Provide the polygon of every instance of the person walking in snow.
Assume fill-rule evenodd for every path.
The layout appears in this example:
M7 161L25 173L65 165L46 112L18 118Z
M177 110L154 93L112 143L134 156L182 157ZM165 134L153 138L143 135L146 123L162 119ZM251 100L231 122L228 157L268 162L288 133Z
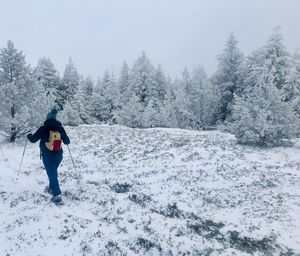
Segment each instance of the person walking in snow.
M29 133L27 136L28 140L32 143L34 143L40 140L40 147L42 160L46 170L47 175L49 179L49 186L45 190L53 195L51 201L57 204L62 204L61 192L58 180L58 172L57 170L63 158L63 151L61 146L62 142L67 145L70 144L70 140L67 135L65 130L60 122L56 120L57 113L57 109L52 109L48 114L43 126L42 126L33 134Z

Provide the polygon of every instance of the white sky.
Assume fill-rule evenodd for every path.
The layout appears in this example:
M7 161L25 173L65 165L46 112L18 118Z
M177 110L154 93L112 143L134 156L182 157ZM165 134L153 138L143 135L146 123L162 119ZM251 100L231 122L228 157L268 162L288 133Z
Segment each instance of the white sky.
M216 70L217 65L216 56L221 53L225 42L231 32L235 34L241 50L246 54L263 45L273 31L274 27L280 25L286 46L292 52L300 48L300 0L0 0L0 48L5 47L8 40L12 40L17 48L25 53L27 62L34 66L37 62L38 58L43 56L50 57L61 75L70 55L79 72L84 75L90 74L94 78L101 76L106 69L118 73L124 59L131 65L144 49L155 65L161 64L165 72L173 77L179 77L185 66L191 68L197 65L202 65L210 75Z

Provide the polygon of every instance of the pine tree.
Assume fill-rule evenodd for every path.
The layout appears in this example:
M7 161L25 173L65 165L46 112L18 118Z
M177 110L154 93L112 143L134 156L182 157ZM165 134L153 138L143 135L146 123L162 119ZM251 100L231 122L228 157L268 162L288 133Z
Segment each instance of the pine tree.
M165 93L164 98L163 105L160 109L161 121L161 126L164 127L178 127L178 123L176 118L175 105L175 99L176 99L174 90L173 83L170 77L168 77L165 81Z
M1 129L5 131L9 134L10 141L14 142L16 138L21 136L28 131L28 123L30 118L28 109L27 102L33 92L28 91L27 86L30 85L30 70L25 61L25 57L22 52L17 50L14 46L13 42L8 41L7 48L2 48L0 54L0 96L1 122Z
M32 79L32 87L30 84L27 88L28 90L33 92L27 104L29 113L30 114L29 125L30 128L35 128L40 126L44 121L46 117L46 115L52 107L57 107L56 102L56 98L53 94L49 94L48 91L46 91L44 87L40 82L35 79L37 78L33 76Z
M150 98L150 94L154 81L154 77L155 69L154 67L146 55L144 51L142 55L142 56L137 59L133 66L130 84L130 92L136 96L144 107L146 106Z
M171 92L167 92L166 96L166 100L164 101L164 105L162 109L160 110L161 114L161 126L163 127L167 127L174 128L179 127L178 121L176 117L176 113L174 105L175 105L175 102L173 98L173 92L169 91Z
M277 89L281 90L287 85L288 81L289 72L291 67L290 59L290 55L283 44L283 39L279 31L279 28L275 28L274 33L270 37L266 44L263 48L264 56L263 55L264 61L264 66L268 75L268 79L269 79L271 83L275 85ZM286 101L288 99L283 99Z
M102 96L101 91L99 80L98 81L94 89L91 100L91 103L89 107L91 115L92 118L97 122L102 122L104 100L103 94Z
M66 103L63 110L61 114L61 121L65 124L69 125L74 126L81 124L91 124L97 121L93 117L93 111L95 106L93 106L93 97L94 87L93 82L91 77L85 78L81 77L78 90L72 99Z
M45 118L45 114L53 106L54 98L48 95L42 83L37 80L35 75L26 63L24 54L15 48L13 43L9 41L6 48L1 49L0 56L0 112L1 116L0 129L7 132L9 140L13 143L17 137L18 138L30 131L31 129L41 125Z
M121 100L127 91L128 93L130 82L130 72L128 64L125 62L123 62L123 65L120 72L118 83L119 91L119 93L121 97ZM122 102L125 102L123 99Z
M65 68L64 74L58 91L59 95L58 103L61 109L63 109L63 108L66 103L71 101L74 97L78 90L79 85L80 81L80 77L75 67L71 58L69 58L69 61Z
M81 102L84 108L83 112L81 114L81 118L84 123L89 124L93 123L94 121L92 117L92 111L91 102L93 97L94 85L93 81L91 77L87 77L87 78L81 80L81 82L79 88L79 92L81 96Z
M115 117L117 122L120 124L128 126L133 128L142 127L142 126L143 113L144 107L139 98L134 94L133 94L129 100L129 102L121 109L115 113Z
M120 74L119 85L119 95L121 104L115 112L116 121L126 125L127 120L129 126L141 125L141 127L145 127L164 126L166 122L165 115L162 110L164 107L166 95L166 79L160 66L156 69L149 60L144 52L135 62L130 72L128 66L124 64ZM134 122L129 121L131 115L135 119L140 116L141 118L138 122L134 121ZM133 113L135 109L139 112L137 113ZM133 103L133 107L129 105ZM123 116L127 114L127 118Z
M118 120L120 114L123 113L122 109L124 108L126 104L128 104L131 94L132 94L130 90L130 79L131 81L130 74L130 70L128 64L125 62L123 62L123 65L120 72L118 80L117 85L118 103L117 101L116 104L114 112L114 117L118 123L117 119Z
M46 92L46 96L48 96L54 98L54 100L53 105L56 101L57 103L59 85L60 83L60 79L58 73L50 59L44 57L39 59L37 67L34 70L34 77L37 83L40 83Z
M205 128L212 125L216 122L216 116L218 108L217 109L218 100L215 89L213 85L209 80L207 75L205 71L202 67L198 67L193 70L190 92L189 96L190 102L190 108L189 112L191 112L195 117L197 126L193 128Z
M218 119L222 122L226 121L231 122L231 116L233 99L234 93L239 92L240 88L239 87L241 75L241 68L243 61L243 54L239 49L237 45L238 42L232 33L227 40L225 48L222 53L218 58L219 63L217 71L212 80L216 87L217 92L219 99L219 108Z
M276 146L281 145L295 137L296 125L294 113L288 103L281 101L281 95L279 90L269 81L267 81L262 78L258 78L257 83L253 89L246 96L242 97L236 96L236 99L233 113L235 122L233 124L233 129L234 133L237 138L239 143L263 146Z
M203 129L208 126L212 125L216 122L216 118L218 98L215 96L216 92L205 71L202 67L199 67L194 69L191 75L187 69L185 69L182 76L182 80L178 82L182 85L177 88L176 100L175 107L176 105L177 118L181 128L198 129Z
M182 78L181 80L177 79L173 84L174 99L173 101L174 111L179 128L190 129L191 129L196 126L195 125L195 119L194 115L190 112L190 107L189 96L191 92L191 88L192 84L190 72L185 68L182 74Z
M64 105L64 109L62 111L60 115L60 119L63 123L65 125L76 126L83 123L81 116L82 112L84 111L83 106L80 100L81 96L79 93L77 93L72 100L68 102Z
M162 122L162 117L160 112L160 108L158 108L157 103L155 103L151 98L148 102L147 106L143 109L143 114L141 120L141 127L145 128L158 127L162 127L163 121Z
M289 90L287 85L285 88L285 92L286 98L288 98L295 113L298 118L299 122L300 120L300 54L296 53L293 57L292 62L292 70L290 73L290 77L289 82L290 88ZM297 132L298 137L300 133L300 128L298 128Z
M154 82L150 88L149 91L149 97L153 99L151 100L157 101L163 103L166 97L167 87L167 81L163 71L160 65L159 65L154 74Z
M109 123L114 122L114 114L117 108L117 105L119 101L119 98L117 84L113 74L110 74L107 70L104 74L102 79L98 81L92 97L92 103L93 105L91 111L93 117L98 119L100 122Z
M161 66L154 70L153 79L149 86L147 90L147 102L144 109L143 113L142 126L146 128L147 127L161 127L165 126L166 120L163 120L167 117L163 115L163 109L165 106L167 81L161 68Z
M299 86L297 80L297 72L295 67L296 59L292 59L289 53L283 43L283 39L280 33L279 28L276 28L274 32L270 37L264 46L257 50L248 58L244 67L243 76L243 88L255 85L257 76L263 76L280 91L282 99L286 102L290 102L294 100L292 99L299 94Z
M289 78L291 74L291 69L289 56L281 42L281 37L277 32L272 35L265 46L255 51L252 55L247 58L243 71L243 95L235 95L236 99L233 114L234 119L233 130L239 142L249 144L253 144L263 146L272 146L279 145L295 137L297 125L297 120L291 107L290 99L286 96L293 95L296 91L289 89Z

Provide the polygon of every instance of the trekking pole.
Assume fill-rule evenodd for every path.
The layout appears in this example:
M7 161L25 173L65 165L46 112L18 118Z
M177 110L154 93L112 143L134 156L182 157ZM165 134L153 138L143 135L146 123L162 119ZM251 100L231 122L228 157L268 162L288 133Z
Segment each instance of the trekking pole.
M27 144L27 138L26 140L23 152L21 162L19 167L18 174L19 175L22 165L24 157Z
M74 169L76 170L75 164L72 156L71 153L69 146L68 144L67 147L68 148L69 154L71 158Z
M3 156L4 161L8 161L8 159L6 158L2 149L0 145L0 150Z

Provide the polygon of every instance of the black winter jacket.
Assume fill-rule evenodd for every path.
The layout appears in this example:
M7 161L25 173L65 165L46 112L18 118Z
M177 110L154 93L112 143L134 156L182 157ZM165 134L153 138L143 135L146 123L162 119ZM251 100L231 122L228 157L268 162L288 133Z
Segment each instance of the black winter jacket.
M68 136L67 135L65 130L60 122L54 119L49 119L44 122L44 126L42 126L33 134L28 134L27 137L30 142L34 143L40 140L40 146L41 152L43 156L51 154L62 154L62 148L61 150L57 152L53 152L47 149L45 143L49 141L50 134L49 130L60 132L63 143L67 145L70 144L70 140Z

